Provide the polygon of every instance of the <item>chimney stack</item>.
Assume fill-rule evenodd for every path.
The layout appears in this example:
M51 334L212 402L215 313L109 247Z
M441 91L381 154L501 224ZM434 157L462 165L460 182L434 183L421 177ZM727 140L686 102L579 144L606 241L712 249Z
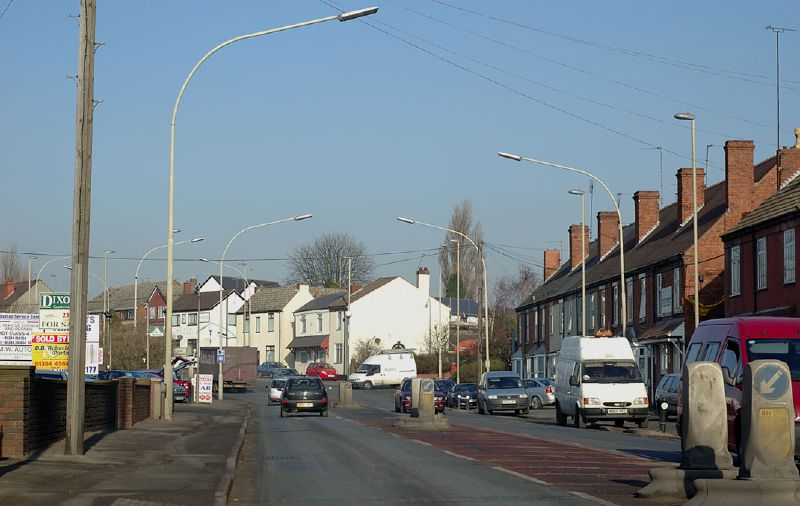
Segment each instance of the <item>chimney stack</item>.
M619 242L619 215L614 211L601 211L597 213L598 229L599 257L601 258L608 254Z
M569 244L570 264L570 268L574 269L581 264L581 225L577 224L574 224L569 227L569 236L570 240ZM584 240L585 256L588 257L590 240L589 242L589 229L588 225L584 225Z
M678 195L678 202L679 224L685 224L693 215L692 204L693 197L692 180L693 168L682 168L677 171ZM699 167L696 169L697 177L696 183L697 189L697 210L701 209L704 205L705 183L705 169ZM751 162L750 168L752 185L752 173L753 167Z
M196 279L193 278L188 281L183 282L183 294L189 294L193 293L193 289L196 284Z
M560 265L560 250L552 249L546 249L544 252L544 281L547 281L558 269Z
M754 142L749 140L730 140L725 143L725 159L727 212L730 218L729 227L738 223L743 216L754 209Z
M637 191L633 197L635 204L635 226L636 230L637 244L659 224L659 193L656 191Z
M779 151L779 161L778 166L779 170L778 177L778 190L789 182L795 179L800 172L800 128L795 128L794 131L796 138L796 142L794 146L790 148L784 148Z
M430 273L428 267L421 267L417 269L416 278L416 285L419 290L427 296L431 295L430 294Z
M15 284L13 280L6 280L3 291L3 299L7 299L10 295L14 293L15 289Z

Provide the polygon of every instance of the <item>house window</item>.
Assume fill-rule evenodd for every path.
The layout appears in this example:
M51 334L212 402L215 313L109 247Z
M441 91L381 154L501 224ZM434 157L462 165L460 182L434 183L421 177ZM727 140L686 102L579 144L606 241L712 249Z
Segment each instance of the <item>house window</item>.
M189 313L188 316L188 325L191 326L196 326L197 324L197 313Z
M267 331L270 332L274 332L274 328L275 314L273 313L269 313L267 319Z
M166 311L166 306L159 306L158 309L158 319L162 319L162 321L165 317Z
M336 325L336 329L337 331L342 329L342 323L344 316L344 312L342 311L338 311L337 314Z
M614 326L618 325L619 315L619 286L617 282L612 285L613 296L612 301L612 323Z
M300 332L301 334L305 334L307 330L306 325L306 315L302 315L300 318Z
M678 314L682 312L680 283L681 279L680 272L680 268L677 267L673 269L673 280L672 284L673 296L673 313Z
M186 324L187 319L187 315L188 314L184 313L182 314L181 315L181 324Z
M565 308L566 335L572 335L574 319L574 309L575 299L571 299L566 302Z
M250 332L250 318L246 316L243 319L243 332L248 333Z
M731 261L731 286L730 295L740 295L740 271L741 267L740 246L736 245L731 247L730 253Z
M563 300L559 300L557 307L558 312L557 314L558 318L559 332L563 336L565 326L564 323L564 315L563 306L564 308Z
M795 267L796 263L795 258L795 228L785 230L783 235L784 263L784 283L791 283L795 282Z
M646 284L646 277L643 273L639 276L640 286L640 290L639 313L639 319L641 322L646 321L646 300L647 295Z
M555 334L555 304L550 305L550 334L551 336Z
M227 314L227 325L230 327L234 327L234 329L237 325L236 316L236 314Z
M152 320L156 318L156 307L152 306L151 305L148 309L148 314L150 319Z
M266 361L274 362L275 360L275 346L273 345L267 345L265 348L266 354L265 352Z
M323 328L323 315L320 313L318 313L317 316L317 332L322 332Z
M336 345L335 343L335 358L334 362L338 364L341 364L343 360L343 346L341 343L337 343Z
M628 323L633 323L633 279L629 277L626 281L626 318Z
M306 350L301 350L300 353L300 361L301 363L305 363L309 362L309 355Z
M599 302L600 306L600 322L601 328L606 328L606 298L605 289L600 289L600 298Z
M662 313L662 292L661 294L662 286L662 274L657 272L656 277L656 288L655 292L656 298L656 309L655 307L656 316L659 317L664 316Z
M766 289L767 285L767 254L766 237L762 237L757 240L757 290Z
M256 333L260 333L261 332L260 317L261 316L256 316L255 319L255 331Z
M539 338L539 329L538 324L539 320L538 315L539 313L538 309L534 311L534 323L533 330L534 336L533 336L535 341L538 342Z
M200 313L200 317L199 319L200 323L209 323L210 321L210 315L208 311L205 311Z
M590 330L594 330L596 327L596 306L595 293L591 293L589 296L589 304L590 326Z
M173 314L172 317L172 325L174 326L178 326L180 323L180 315L178 314Z
M576 297L576 324L577 334L579 335L583 333L585 329L583 327L583 301L582 297Z
M529 319L529 315L527 311L520 315L519 320L519 333L521 337L524 332L524 342L529 342L529 334L528 329Z

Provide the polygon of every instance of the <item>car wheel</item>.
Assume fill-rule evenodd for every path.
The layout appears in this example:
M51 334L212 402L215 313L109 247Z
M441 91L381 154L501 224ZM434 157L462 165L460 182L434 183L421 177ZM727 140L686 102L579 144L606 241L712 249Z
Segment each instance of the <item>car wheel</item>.
M556 416L556 422L558 426L566 426L567 417L566 416L561 410L560 406L558 402L557 401L555 406Z
M281 407L280 412L280 417L283 418L286 416L284 411L283 407Z
M363 389L368 390L372 389L373 385L372 382L368 381L365 381L363 385Z
M329 411L325 410L320 413L320 416L324 417L328 417L328 412Z
M619 428L623 428L624 426L624 420L614 420L614 423L615 427Z
M531 401L531 409L537 410L542 408L542 403L541 399L537 396L534 396Z
M646 419L639 420L636 422L638 427L639 428L643 429L648 427L649 425L649 423L647 419L645 418Z
M479 399L478 404L477 406L478 414L483 415L485 414L483 407Z
M586 428L587 424L585 418L581 415L580 410L576 408L576 410L575 414L573 418L574 426L577 428Z
M399 413L401 412L401 408L399 404L398 404L396 400L395 403L394 409L395 413Z
M529 409L523 409L521 413L523 417L524 416L527 416L529 413Z

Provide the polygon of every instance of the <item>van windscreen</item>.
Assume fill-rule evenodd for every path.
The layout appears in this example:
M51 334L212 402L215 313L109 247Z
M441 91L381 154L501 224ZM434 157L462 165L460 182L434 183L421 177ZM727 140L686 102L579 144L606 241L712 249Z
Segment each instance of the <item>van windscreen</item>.
M792 381L800 381L800 339L796 338L784 338L782 339L751 339L747 340L747 351L749 361L762 360L770 359L783 361L787 364L791 372Z
M638 367L633 362L591 362L584 364L582 378L583 382L594 383L636 383L643 382Z

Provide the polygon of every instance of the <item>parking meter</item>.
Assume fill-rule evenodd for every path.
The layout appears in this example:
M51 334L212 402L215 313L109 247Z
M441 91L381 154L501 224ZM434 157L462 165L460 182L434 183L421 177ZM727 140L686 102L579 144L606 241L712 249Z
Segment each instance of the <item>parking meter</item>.
M795 437L795 414L792 393L792 384L790 371L786 363L776 360L758 360L749 363L745 369L741 415L742 436L741 441L739 479L798 479L798 471L794 463Z
M662 402L659 407L660 407L659 418L659 429L662 433L666 432L667 421L667 417L669 404L666 402Z

